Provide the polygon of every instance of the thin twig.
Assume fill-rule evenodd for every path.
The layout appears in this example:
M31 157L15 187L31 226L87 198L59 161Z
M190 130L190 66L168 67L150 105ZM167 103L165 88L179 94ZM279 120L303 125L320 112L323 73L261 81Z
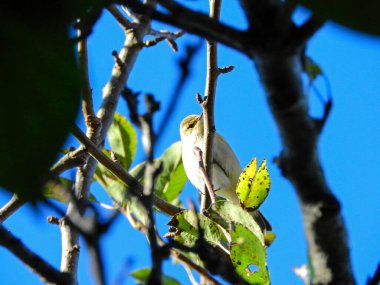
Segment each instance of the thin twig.
M219 73L217 58L217 41L207 39L207 69L205 93L205 99L202 104L204 119L204 133L203 156L203 160L207 176L213 182L213 147L215 131L214 112L215 97L216 93L217 80ZM221 0L209 0L210 10L210 18L219 21L221 4ZM208 195L201 195L201 211L209 206L209 202L207 199ZM206 191L202 192L206 194Z
M83 214L86 208L86 203L79 203L80 200L86 200L89 192L92 181L92 174L96 166L93 162L88 160L89 157L87 153L84 158L87 163L79 166L77 170L75 182L75 194L71 198L67 208L66 214L61 223L60 226L62 241L61 272L66 272L70 274L74 284L77 284L77 275L79 255L79 232L69 223L63 222L68 219L74 221L76 217L80 217L80 214ZM87 39L81 35L83 34L82 29L78 29L78 54L81 74L82 92L82 109L87 129L87 136L93 141L98 143L98 141L101 129L101 122L95 114L93 105L92 92L89 79L88 70Z
M0 224L1 224L14 213L22 206L24 205L25 201L21 200L16 194L14 194L11 199L7 202L7 204L3 206L0 210Z
M76 149L67 153L62 157L52 166L50 170L50 174L52 177L56 177L63 172L67 170L71 169L75 167L78 167L84 164L86 159L85 151L84 151L83 147L80 147Z
M177 39L183 35L184 33L183 31L175 32L176 33L164 32L159 33L161 32L154 31L156 32L151 32L155 37L154 39L148 40L142 43L142 46L145 47L150 47L154 46L160 42L166 40L174 52L176 52L178 51L178 47L175 41Z
M87 39L85 38L78 42L78 50L79 64L81 73L82 93L83 100L82 101L83 112L86 117L94 117L95 115L93 105L92 95L92 91L90 85L88 70L88 62L87 43ZM78 33L78 37L82 37L82 32L79 28Z
M124 16L115 5L110 5L112 6L107 7L107 9L113 16L124 30L126 31L132 28L133 28L133 24L125 17Z
M162 277L162 263L165 257L162 253L161 249L157 242L155 223L153 208L153 204L154 182L156 177L160 170L160 166L154 162L154 151L155 135L153 129L153 113L159 110L159 104L154 99L152 95L146 95L145 98L146 107L147 111L145 115L140 115L139 118L142 135L143 146L146 156L146 167L144 177L144 183L143 196L141 197L141 201L147 213L146 217L147 237L150 244L152 263L152 269L146 284L148 285L159 284Z
M158 128L156 139L157 144L159 142L160 138L162 138L164 133L166 129L169 124L170 119L180 99L183 94L183 90L186 84L191 76L191 71L190 66L194 58L202 46L201 42L197 42L191 45L190 44L186 46L186 54L183 58L178 61L178 65L182 74L179 78L170 98L168 101L169 102L166 110L163 116L163 118Z
M43 259L39 256L26 247L23 242L14 236L1 225L0 226L0 245L4 247L14 254L18 258L43 280L43 282L47 283L60 284L65 285L70 284L70 275L66 273L63 273L53 267Z
M148 6L143 4L139 1L135 0L118 0L118 2L128 7L137 13L149 15L152 18L178 27L188 32L197 34L210 39L215 39L244 53L250 54L252 49L260 43L252 37L249 38L249 42L247 42L247 33L244 31L240 31L230 26L220 23L203 13L193 11L176 2L168 0L158 0L159 3L169 11L165 12L161 12Z
M214 204L216 200L215 194L214 192L212 183L207 175L204 165L202 155L202 150L198 147L194 147L193 151L195 156L197 157L198 163L198 169L205 184L211 200L211 203Z

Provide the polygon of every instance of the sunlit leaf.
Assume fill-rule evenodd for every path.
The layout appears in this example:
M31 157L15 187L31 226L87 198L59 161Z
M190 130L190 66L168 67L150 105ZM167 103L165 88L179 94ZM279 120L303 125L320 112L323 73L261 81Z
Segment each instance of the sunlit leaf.
M178 196L182 190L186 183L187 178L182 161L181 142L176 142L166 149L162 156L154 160L160 162L162 167L162 171L157 175L155 183L155 194L159 197L164 199L169 202L174 201ZM144 182L145 162L143 162L134 167L130 172L132 176L134 176L142 185Z
M181 142L176 142L169 147L163 154L159 159L162 165L162 171L156 179L155 190L157 195L170 202L177 198L180 193L185 185L187 180L187 178L182 161L182 147Z
M143 268L130 273L131 276L135 278L135 282L142 285L146 284L147 281L149 277L151 270L150 268ZM162 285L181 285L177 280L169 276L163 274L161 277Z
M240 175L236 189L236 191L240 201L244 204L244 203L248 198L250 192L251 184L252 186L252 181L256 173L257 167L257 159L253 158L249 164L248 164Z
M127 119L121 115L115 112L114 120L109 129L108 134L108 139L112 150L117 156L118 162L122 165L124 169L128 170L134 158L136 150L137 144L137 138L136 133L133 127Z
M240 224L234 224L233 228L230 233L232 241L230 250L231 254L230 253L231 260L238 274L251 284L270 284L269 273L266 267L266 254L265 247L257 237L256 235L242 225Z
M198 226L197 221L199 221L200 225L203 230L203 233L205 240L211 243L216 244L220 243L221 239L222 239L223 235L217 225L211 220L205 216L201 214L197 214L190 210L186 210L174 215L168 224L169 225L176 228L180 232L184 232L192 236L191 240L194 241L198 238Z
M265 158L255 174L257 164L257 160L253 159L247 166L244 170L242 174L240 175L237 187L237 192L240 202L244 208L251 211L257 209L264 201L269 194L270 186L270 179L268 170L266 164Z
M208 211L210 215L210 218L227 230L230 230L232 224L239 223L241 224L255 234L261 243L264 245L264 239L263 234L259 226L250 214L238 205L232 203L227 201L219 201L211 206L211 207Z

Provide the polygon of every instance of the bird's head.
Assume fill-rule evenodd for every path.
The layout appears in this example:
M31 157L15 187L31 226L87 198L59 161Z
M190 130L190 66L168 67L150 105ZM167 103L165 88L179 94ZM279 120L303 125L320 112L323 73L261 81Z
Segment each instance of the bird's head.
M183 119L180 125L180 131L181 139L183 139L187 137L194 136L194 138L198 138L203 137L204 128L204 124L202 118L202 113L199 115L190 115Z

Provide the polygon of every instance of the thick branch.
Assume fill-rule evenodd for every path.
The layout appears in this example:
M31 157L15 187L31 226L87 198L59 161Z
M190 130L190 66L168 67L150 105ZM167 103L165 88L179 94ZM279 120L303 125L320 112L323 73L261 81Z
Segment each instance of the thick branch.
M26 265L35 273L41 278L43 282L47 282L55 284L61 284L63 285L70 284L70 276L67 274L61 272L54 268L39 256L34 253L27 248L22 242L22 241L15 237L8 231L4 227L0 225L0 245L6 248L22 261Z
M321 19L314 15L312 15L299 27L295 28L292 32L290 36L290 42L291 42L293 46L299 47L303 47L314 34L324 25L325 21L321 20Z
M366 285L373 285L380 284L380 262L377 266L376 270L372 277L369 277L367 280Z
M266 91L267 100L275 119L281 136L283 151L279 160L279 165L283 173L293 184L299 197L303 214L305 228L308 245L308 254L314 274L313 284L355 284L350 263L349 251L344 222L340 212L340 207L339 203L332 193L325 179L317 150L317 146L319 134L312 119L309 115L306 99L303 93L303 88L301 80L301 54L290 55L268 54L256 57L255 63Z

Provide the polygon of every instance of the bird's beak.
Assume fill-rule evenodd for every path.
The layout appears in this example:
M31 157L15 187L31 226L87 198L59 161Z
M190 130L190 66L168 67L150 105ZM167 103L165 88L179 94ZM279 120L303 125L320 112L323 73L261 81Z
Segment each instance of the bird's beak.
M200 121L201 120L203 116L203 111L198 117L198 121Z

